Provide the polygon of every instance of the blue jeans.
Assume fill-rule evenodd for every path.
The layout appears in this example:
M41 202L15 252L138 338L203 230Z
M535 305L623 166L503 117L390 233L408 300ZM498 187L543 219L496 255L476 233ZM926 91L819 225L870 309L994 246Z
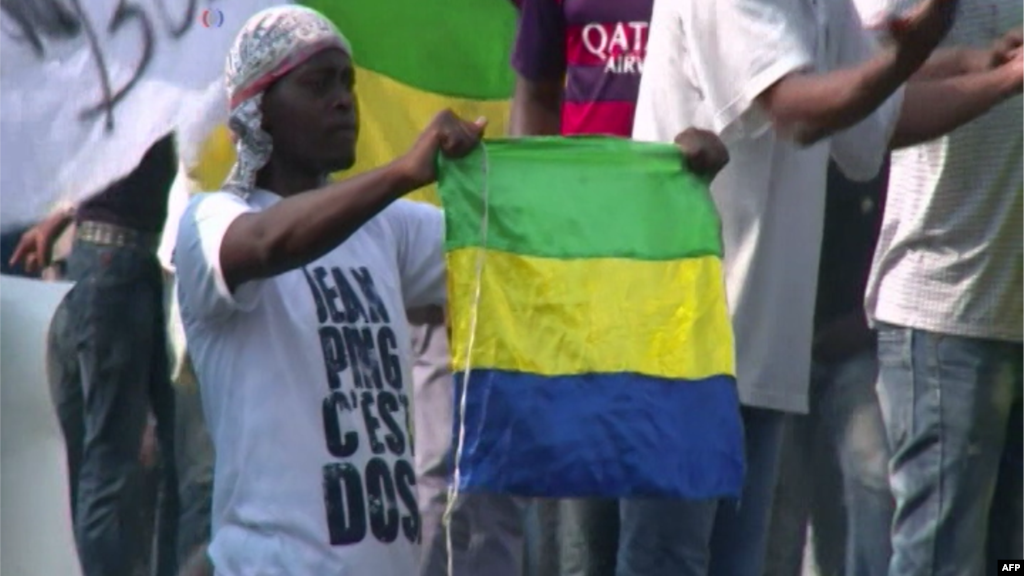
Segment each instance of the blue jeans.
M620 513L619 499L538 499L534 501L538 523L539 532L533 543L536 549L535 555L539 570L531 576L614 576L616 572L616 560L619 547Z
M524 539L523 576L561 576L557 537L558 523L557 501L536 499L528 501L524 509Z
M747 460L747 475L740 502L712 500L696 501L654 499L539 501L538 506L541 530L534 544L558 554L557 562L546 559L540 553L537 562L546 568L538 576L712 576L762 576L765 543L785 416L781 412L743 407Z
M142 437L150 408L156 417L162 478L157 514L155 565L157 576L170 576L176 571L177 483L174 464L174 398L169 375L163 301L162 273L155 255L135 248L109 247L76 241L68 260L68 279L76 283L58 310L50 333L50 376L58 415L68 448L69 480L75 533L84 576L129 576L140 562L139 555L150 547L140 539L148 532L138 511L144 507L140 453Z
M891 450L890 480L897 504L893 527L893 555L889 572L891 576L971 576L990 573L997 558L1023 558L1021 462L1024 457L1022 418L1022 344L958 337L887 325L879 327L879 364L878 392Z
M808 521L813 527L813 546L820 575L885 576L891 555L890 527L894 504L888 482L888 447L875 387L877 376L877 355L874 349L865 349L862 353L835 364L815 364L812 368L810 411L809 415L790 415L787 425L769 540L768 576L801 576Z

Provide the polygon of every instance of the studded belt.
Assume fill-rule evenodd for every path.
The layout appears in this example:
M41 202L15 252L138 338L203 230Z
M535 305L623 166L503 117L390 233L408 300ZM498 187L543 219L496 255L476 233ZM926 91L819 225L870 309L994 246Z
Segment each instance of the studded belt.
M160 238L158 234L142 232L129 228L106 223L91 221L78 222L76 229L76 239L98 245L115 247L136 248L155 252L159 246Z

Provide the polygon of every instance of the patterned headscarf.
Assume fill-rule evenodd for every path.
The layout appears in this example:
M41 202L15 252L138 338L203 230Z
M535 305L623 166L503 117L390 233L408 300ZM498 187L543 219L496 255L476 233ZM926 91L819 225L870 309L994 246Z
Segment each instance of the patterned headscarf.
M256 174L269 161L272 150L271 136L262 129L261 101L265 90L272 84L319 52L329 48L339 48L352 57L352 51L349 42L331 22L318 12L304 7L285 5L263 10L251 17L242 28L228 56L225 75L230 112L229 125L236 144L237 159L224 185L224 189L246 196L255 186Z

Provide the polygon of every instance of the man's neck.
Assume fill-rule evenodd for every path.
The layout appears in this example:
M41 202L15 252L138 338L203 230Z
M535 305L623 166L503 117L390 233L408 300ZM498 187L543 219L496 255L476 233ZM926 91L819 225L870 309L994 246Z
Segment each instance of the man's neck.
M256 183L259 188L270 191L282 197L288 197L322 187L327 181L327 175L294 169L289 169L271 161L265 168L258 173Z

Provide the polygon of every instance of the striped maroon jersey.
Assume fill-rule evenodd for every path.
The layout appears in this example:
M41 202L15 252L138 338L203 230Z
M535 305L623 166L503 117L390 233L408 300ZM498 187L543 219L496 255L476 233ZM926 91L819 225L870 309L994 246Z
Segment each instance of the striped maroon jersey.
M561 132L565 135L582 134L603 134L627 137L631 135L633 118L646 49L648 29L653 0L521 0L519 30L513 55L513 66L522 77L534 81L564 79Z

